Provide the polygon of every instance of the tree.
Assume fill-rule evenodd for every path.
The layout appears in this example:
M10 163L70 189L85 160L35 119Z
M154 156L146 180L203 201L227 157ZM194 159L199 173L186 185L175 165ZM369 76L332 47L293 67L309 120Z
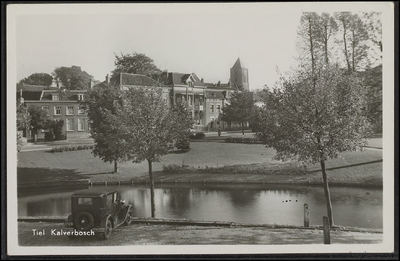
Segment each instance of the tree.
M244 134L244 129L245 123L250 121L253 115L254 110L255 102L253 98L253 93L248 91L244 91L240 92L234 92L228 100L229 104L225 105L220 116L220 120L228 122L236 122L240 124L242 128L242 134Z
M335 18L339 21L340 25L340 30L342 37L341 43L343 47L343 52L345 59L347 65L348 71L353 72L358 71L364 69L369 66L368 55L368 47L367 43L369 39L368 33L364 24L360 17L356 14L353 14L349 12L340 12L335 14Z
M30 127L30 117L26 108L21 101L21 99L18 99L17 102L17 113L16 111L17 117L17 143L18 153L21 147L23 143L23 136L21 132L21 131L26 130L29 125Z
M86 72L81 70L81 67L77 66L73 66L71 67L59 67L55 69L53 73L55 80L57 84L61 83L66 89L71 90L80 90L89 89L90 81L94 78Z
M331 226L334 224L333 215L325 163L329 159L337 158L340 153L346 151L362 150L365 143L365 138L369 130L369 125L363 109L366 105L364 99L362 99L365 88L357 76L339 68L331 66L319 70L315 77L311 77L302 71L293 74L291 78L285 77L280 85L270 89L266 89L265 104L262 115L262 130L257 136L264 141L267 147L274 148L277 152L275 158L283 161L293 159L305 164L319 162L321 166L324 188L327 205L327 211Z
M122 162L127 160L127 155L125 144L123 140L121 140L119 124L115 122L111 122L104 116L116 113L115 108L115 104L121 101L121 92L116 88L103 84L89 91L88 92L82 105L86 109L88 120L89 129L91 136L94 140L94 147L92 153L106 162L114 163L114 172L118 174L118 162Z
M35 144L37 142L37 138L38 130L43 128L45 125L47 116L46 118L46 116L47 112L39 107L40 106L30 105L29 105L27 109L30 119L30 128L32 131L34 136L34 140Z
M126 158L136 163L146 160L148 162L151 194L151 216L155 218L154 189L154 182L152 172L152 163L159 161L161 156L166 154L171 150L178 139L189 136L192 123L191 113L185 105L178 105L171 108L163 101L162 89L155 87L150 87L146 88L132 88L124 92L120 102L115 103L114 110L105 110L103 120L104 124L113 125L115 130L118 134L120 148Z
M19 84L34 85L47 86L51 86L53 82L53 78L50 74L44 73L34 73L28 77L23 79L19 82Z
M155 75L161 75L161 70L156 67L152 59L148 57L144 54L136 53L131 54L121 54L121 56L115 55L115 64L116 68L112 71L111 81L112 83L116 81L116 77L121 73L125 73L138 74L145 75L154 78Z
M366 94L367 104L366 114L369 121L372 125L375 133L381 133L383 125L382 96L382 64L370 69L368 69L361 74L365 79Z

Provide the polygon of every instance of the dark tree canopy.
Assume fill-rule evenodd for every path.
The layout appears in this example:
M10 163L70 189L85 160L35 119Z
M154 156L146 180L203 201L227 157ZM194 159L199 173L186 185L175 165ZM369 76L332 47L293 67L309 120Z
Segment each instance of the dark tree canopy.
M234 92L228 100L230 102L224 106L220 115L220 120L228 122L235 122L241 124L242 128L242 133L244 133L244 124L252 119L255 108L255 101L253 97L253 93L248 91L244 91L240 92Z
M51 86L53 82L53 78L50 74L44 73L34 73L28 77L23 79L18 83L20 84L31 85L50 86Z
M144 54L137 53L127 54L122 54L121 52L121 56L115 55L115 68L112 73L111 82L114 82L116 77L121 73L126 73L146 75L147 76L152 77L161 73L161 70L157 68L152 59L148 57Z
M57 84L62 84L66 89L71 90L79 90L88 89L90 85L90 83L93 78L94 77L90 75L86 72L81 70L81 67L77 66L74 66L70 67L59 67L55 69L53 74L55 80Z

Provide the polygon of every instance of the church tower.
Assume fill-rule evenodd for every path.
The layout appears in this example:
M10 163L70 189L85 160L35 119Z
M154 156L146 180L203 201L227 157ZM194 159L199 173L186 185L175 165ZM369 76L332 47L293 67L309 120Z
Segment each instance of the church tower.
M239 57L233 66L230 70L230 84L231 88L235 88L236 87L240 90L245 90L249 91L249 87L248 70L243 64L240 59Z

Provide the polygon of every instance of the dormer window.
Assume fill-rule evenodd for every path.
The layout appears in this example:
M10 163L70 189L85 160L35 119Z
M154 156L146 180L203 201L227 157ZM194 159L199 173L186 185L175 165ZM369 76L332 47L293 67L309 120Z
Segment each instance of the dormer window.
M84 94L78 94L78 99L79 101L83 101L84 99Z
M59 100L59 95L57 94L53 94L52 96L52 100L56 100L54 101Z

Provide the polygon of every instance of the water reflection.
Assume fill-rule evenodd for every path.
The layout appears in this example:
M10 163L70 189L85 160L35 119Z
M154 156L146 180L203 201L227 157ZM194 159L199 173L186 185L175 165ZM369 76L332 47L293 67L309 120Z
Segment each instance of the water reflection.
M322 225L322 216L326 215L326 208L323 187L310 187L296 186L282 187L232 186L204 186L190 187L182 185L155 187L156 218L183 218L195 220L240 222L245 223L294 225L302 226L303 222L303 207L305 203L309 204L310 214L310 225ZM331 193L335 225L374 228L382 228L382 190L378 189L346 188L342 187L331 187ZM73 192L45 192L35 191L19 194L18 203L18 210L19 216L68 216L70 212L70 196ZM149 217L151 212L150 207L150 192L147 186L137 186L135 187L117 187L125 201L133 206L136 216L141 217Z

